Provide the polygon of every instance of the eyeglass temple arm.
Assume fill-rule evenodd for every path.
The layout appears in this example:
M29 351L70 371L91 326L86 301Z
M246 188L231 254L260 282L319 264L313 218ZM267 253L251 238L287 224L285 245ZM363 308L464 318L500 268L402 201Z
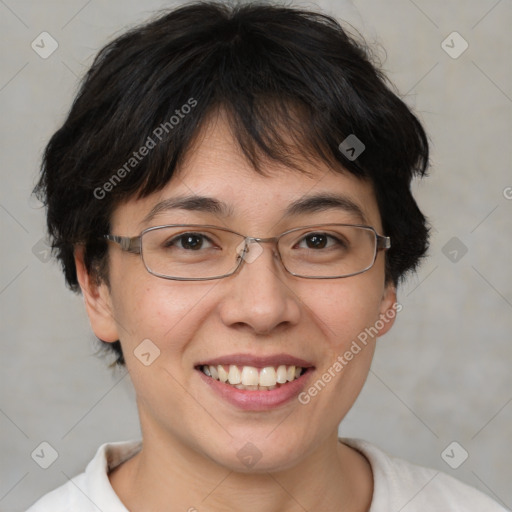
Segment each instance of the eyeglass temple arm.
M391 246L391 242L390 237L385 236L377 235L377 249L389 249Z
M104 235L104 238L115 243L119 244L122 250L125 251L137 254L141 252L141 236L133 237L126 237L114 235Z

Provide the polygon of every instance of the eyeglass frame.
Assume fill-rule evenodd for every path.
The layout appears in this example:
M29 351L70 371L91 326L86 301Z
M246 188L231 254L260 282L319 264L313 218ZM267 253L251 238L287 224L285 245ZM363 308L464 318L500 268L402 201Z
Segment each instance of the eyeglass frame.
M294 276L306 279L338 279L355 276L363 273L371 269L374 265L379 251L391 249L391 240L389 236L379 235L373 226L357 224L333 223L323 223L293 228L286 231L277 236L264 238L247 236L225 227L201 224L168 224L150 227L143 230L139 235L131 237L109 234L105 234L102 238L115 243L119 245L122 251L140 255L145 268L150 274L163 279L182 281L201 281L221 279L235 274L242 265L245 260L244 256L250 243L274 243L274 248L277 253L280 262L285 271ZM245 243L243 252L238 253L239 261L235 268L232 272L220 276L201 278L194 278L176 277L168 276L154 272L147 266L143 255L142 238L145 233L155 230L162 229L169 227L176 227L207 228L216 229L232 233L243 238ZM340 226L362 228L371 230L375 236L375 248L373 260L369 266L363 270L346 275L340 276L305 276L291 272L284 264L278 245L280 239L286 234L306 228L316 228L326 226Z

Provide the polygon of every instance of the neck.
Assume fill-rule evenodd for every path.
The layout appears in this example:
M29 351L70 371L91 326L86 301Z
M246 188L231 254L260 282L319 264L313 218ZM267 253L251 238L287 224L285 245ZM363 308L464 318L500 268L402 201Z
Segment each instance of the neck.
M333 433L311 453L292 468L275 472L247 473L235 472L219 465L171 436L160 433L156 434L153 427L150 435L145 436L143 427L143 448L137 455L114 470L109 476L114 491L129 510L164 510L198 512L204 510L219 511L226 510L252 512L292 512L308 510L337 510L349 512L365 512L369 510L373 489L373 479L370 465L363 455L338 441L337 432Z

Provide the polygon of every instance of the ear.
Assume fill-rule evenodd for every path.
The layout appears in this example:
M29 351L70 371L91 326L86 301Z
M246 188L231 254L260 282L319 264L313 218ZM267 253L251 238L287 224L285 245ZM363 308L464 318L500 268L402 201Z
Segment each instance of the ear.
M93 332L100 340L107 342L114 342L119 340L117 326L114 318L110 291L108 287L105 283L98 283L94 276L89 275L84 262L84 246L77 246L74 252L74 256L78 281L83 295L86 309Z
M397 313L402 310L402 305L397 303L396 287L392 282L386 284L379 309L380 314L379 319L376 323L376 327L378 328L378 338L389 331L394 323Z

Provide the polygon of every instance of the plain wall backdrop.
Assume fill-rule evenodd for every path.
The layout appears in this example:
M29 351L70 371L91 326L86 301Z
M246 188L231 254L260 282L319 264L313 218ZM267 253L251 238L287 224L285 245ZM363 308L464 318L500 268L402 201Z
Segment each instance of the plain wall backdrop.
M512 265L512 172L512 68L510 64L512 3L504 0L372 0L350 1L319 0L317 4L296 1L294 5L318 8L357 27L382 58L385 72L425 125L431 139L432 159L430 177L413 186L419 203L433 226L430 256L398 292L403 307L392 330L378 341L374 362L364 390L340 428L340 435L367 439L394 455L444 471L486 492L507 507L512 507ZM140 437L132 387L124 370L113 372L95 354L96 347L81 299L66 289L58 264L49 260L44 243L44 212L30 194L36 179L43 148L68 111L79 81L99 49L116 35L154 14L156 10L187 2L98 0L1 0L0 4L1 62L0 70L1 176L0 209L1 243L0 290L1 324L0 395L0 511L22 511L37 498L83 470L101 443ZM30 455L45 441L56 450L58 457L48 469L41 468ZM50 39L39 34L47 31L59 47L45 59L30 46L34 40L40 54L52 50ZM469 456L457 469L451 469L462 460L466 451Z

